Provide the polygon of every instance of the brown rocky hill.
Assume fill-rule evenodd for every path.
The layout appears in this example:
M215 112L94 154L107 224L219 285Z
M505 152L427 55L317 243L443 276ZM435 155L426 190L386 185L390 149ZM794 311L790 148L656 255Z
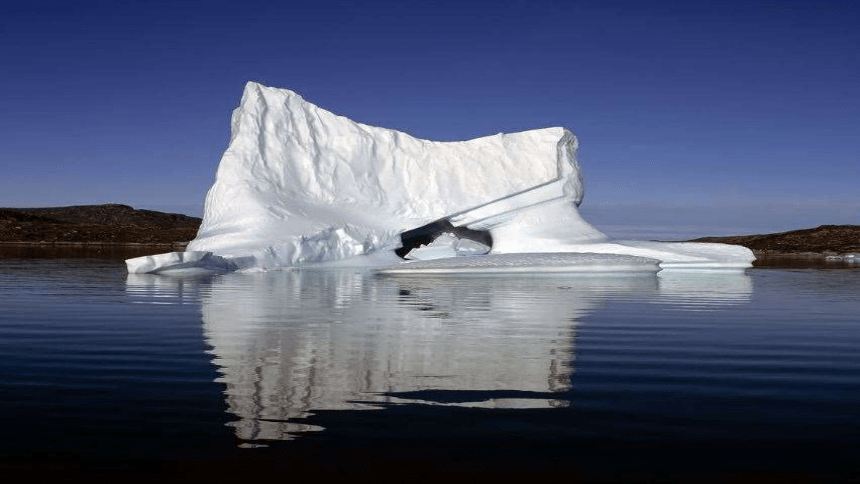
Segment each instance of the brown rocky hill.
M718 237L706 237L693 240L695 242L714 242L741 245L746 247L758 254L800 254L804 253L835 254L860 253L860 225L824 225L814 228L770 234Z
M194 239L202 219L180 214L172 214L149 210L140 210L121 204L96 205L41 208L0 208L0 242L47 244L68 243L125 244L129 243L150 244L183 244Z

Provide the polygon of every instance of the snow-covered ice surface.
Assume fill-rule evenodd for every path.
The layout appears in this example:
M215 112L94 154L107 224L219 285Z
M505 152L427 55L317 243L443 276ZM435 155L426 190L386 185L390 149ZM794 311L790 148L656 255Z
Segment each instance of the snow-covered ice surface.
M246 85L239 108L233 112L231 137L206 200L204 218L197 236L186 249L193 253L211 253L221 265L240 270L263 270L332 263L342 265L359 256L374 255L371 260L391 260L375 256L401 247L400 233L442 220L454 227L490 232L493 243L490 254L542 253L565 253L565 267L583 267L570 262L578 257L593 265L591 254L614 254L657 259L663 267L750 267L754 254L743 247L714 244L613 241L582 219L577 209L583 198L582 176L576 156L577 140L571 132L561 127L495 135L461 142L438 142L419 139L398 131L360 124L315 106L290 90L272 88L251 82ZM187 261L161 255L128 260L129 272L153 272L189 267ZM412 255L416 260L462 255L452 243L430 244Z
M336 115L305 101L295 92L248 83L239 106L233 113L231 140L219 166L214 184L207 195L203 222L196 239L187 248L239 259L240 267L272 268L336 260L400 246L400 232L554 181L552 197L566 197L573 213L583 194L576 154L576 138L564 128L551 128L505 135L501 134L463 142L437 142L418 139L397 131L364 125ZM568 236L583 240L584 231L570 228Z

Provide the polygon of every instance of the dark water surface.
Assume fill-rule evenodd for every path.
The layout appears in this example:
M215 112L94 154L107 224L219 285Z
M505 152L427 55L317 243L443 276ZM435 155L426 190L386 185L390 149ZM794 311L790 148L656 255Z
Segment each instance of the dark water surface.
M7 253L0 261L0 447L3 469L155 474L178 480L229 480L257 473L286 478L297 472L364 472L375 480L410 479L432 470L467 475L549 472L576 480L723 480L752 476L758 480L855 480L860 460L860 269L751 269L744 272L663 272L656 276L380 277L357 271L303 271L229 275L195 279L126 274L120 253L37 256Z

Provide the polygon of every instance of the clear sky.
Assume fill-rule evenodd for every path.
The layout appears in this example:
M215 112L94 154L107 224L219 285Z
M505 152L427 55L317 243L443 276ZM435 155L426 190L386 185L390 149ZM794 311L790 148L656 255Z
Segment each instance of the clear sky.
M569 1L363 1L102 1L50 2L35 0L0 5L0 206L46 206L118 202L138 207L201 214L203 200L229 136L229 117L248 79L293 90L319 106L364 123L397 129L425 139L452 140L551 126L566 126L578 136L587 192L582 211L596 226L616 235L695 235L786 230L828 223L860 223L860 2L702 1L657 2Z

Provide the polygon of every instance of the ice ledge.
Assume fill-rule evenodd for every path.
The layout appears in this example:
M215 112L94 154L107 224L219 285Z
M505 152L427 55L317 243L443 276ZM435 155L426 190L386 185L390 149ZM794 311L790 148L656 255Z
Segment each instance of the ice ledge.
M186 275L229 272L237 269L236 265L222 257L218 256L206 251L189 251L187 252L173 252L135 258L126 260L126 265L129 273L136 274L144 273Z
M448 273L463 274L530 273L597 273L601 274L616 273L655 273L661 270L658 260L649 258L625 255L592 253L519 253L515 254L496 254L442 258L403 263L395 266L377 269L376 273L393 275L400 274L444 274Z

